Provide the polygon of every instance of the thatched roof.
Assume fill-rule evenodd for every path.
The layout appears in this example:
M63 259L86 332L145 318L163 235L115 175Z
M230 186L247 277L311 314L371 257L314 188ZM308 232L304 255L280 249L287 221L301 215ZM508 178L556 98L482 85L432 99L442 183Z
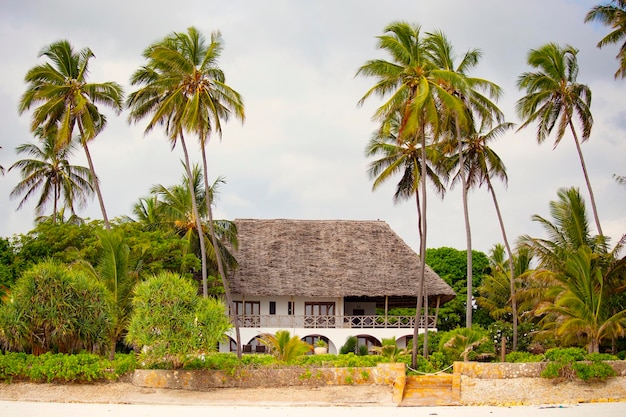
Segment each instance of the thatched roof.
M420 259L417 255L384 221L309 220L277 220L235 219L240 248L234 253L240 267L230 275L231 293L247 296L273 296L339 297L360 296L378 297L383 296L404 296L417 297L419 288ZM425 281L427 294L431 296L441 295L441 302L450 301L456 293L427 265Z

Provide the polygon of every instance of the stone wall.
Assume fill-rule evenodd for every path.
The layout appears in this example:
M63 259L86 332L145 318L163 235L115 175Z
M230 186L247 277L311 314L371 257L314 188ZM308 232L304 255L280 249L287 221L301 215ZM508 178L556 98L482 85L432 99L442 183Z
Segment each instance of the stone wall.
M135 386L158 388L181 389L203 391L218 388L248 388L298 386L349 385L394 385L394 382L405 374L404 364L380 364L375 367L327 368L317 368L297 367L279 368L263 367L252 369L243 369L231 374L222 371L200 370L189 371L179 370L135 370L132 381Z
M626 401L626 361L614 361L609 363L615 369L618 376L604 381L593 381L587 382L580 380L565 381L541 378L540 373L545 367L545 363L498 363L456 362L454 366L454 373L460 375L460 403L464 405L527 405L550 404L566 404L588 402Z

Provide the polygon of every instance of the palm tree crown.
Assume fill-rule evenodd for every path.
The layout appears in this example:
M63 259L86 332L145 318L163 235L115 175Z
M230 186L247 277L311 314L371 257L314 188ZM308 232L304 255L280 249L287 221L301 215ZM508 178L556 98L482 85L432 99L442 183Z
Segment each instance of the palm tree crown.
M603 234L592 188L574 122L575 118L582 129L582 143L589 139L593 123L593 118L590 110L591 98L591 91L588 86L577 82L579 68L577 62L577 56L578 50L570 46L562 47L554 43L548 43L540 48L529 52L527 63L538 70L534 72L524 72L518 79L517 84L520 89L525 89L527 94L516 102L516 108L518 115L524 120L518 131L533 123L537 123L537 132L536 136L538 143L542 143L551 133L557 127L554 147L556 148L565 134L566 129L570 129L573 137L589 193L596 226L599 234Z
M16 197L20 195L24 195L18 207L19 211L32 195L40 191L40 196L35 209L36 216L41 216L47 203L51 201L53 205L52 221L56 222L59 210L58 203L60 199L64 199L65 204L73 214L76 207L83 207L87 201L87 197L93 196L93 178L88 168L80 166L71 165L69 160L75 148L73 143L57 149L54 132L54 133L42 138L42 147L30 143L21 145L16 148L18 154L28 154L31 158L16 161L8 170L21 169L22 179L11 192L11 197ZM42 129L37 129L38 134L42 134Z
M614 73L615 78L626 78L626 0L612 0L605 4L594 6L587 14L585 18L585 22L598 21L611 28L613 30L599 41L597 45L600 48L612 44L617 44L624 41L620 46L618 53L616 57L619 63L619 69Z
M72 140L74 128L78 129L81 143L84 149L93 178L97 179L88 145L103 129L106 124L106 117L100 113L97 105L101 104L121 113L123 105L123 91L121 86L115 82L87 83L87 77L89 60L95 56L88 47L76 52L66 39L50 44L41 51L40 56L46 57L50 61L34 67L26 73L27 90L21 98L18 108L20 114L34 106L39 106L34 109L31 124L31 131L34 132L39 128L43 129L42 135L47 136L52 132L56 132L56 147L61 148L68 145ZM98 198L106 228L110 227L98 181L94 180L93 185Z

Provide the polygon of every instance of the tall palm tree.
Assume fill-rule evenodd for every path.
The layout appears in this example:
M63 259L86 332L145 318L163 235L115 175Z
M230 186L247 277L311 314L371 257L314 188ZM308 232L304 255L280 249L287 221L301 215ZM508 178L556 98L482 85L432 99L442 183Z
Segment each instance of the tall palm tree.
M16 150L18 154L28 154L30 158L17 161L8 170L20 169L22 179L11 192L11 197L24 195L18 206L19 211L34 193L40 192L40 196L34 211L38 217L42 215L47 203L51 201L53 206L52 222L56 223L59 211L59 202L62 198L66 206L74 213L75 206L82 207L87 203L87 197L93 196L93 186L94 180L89 169L81 166L70 165L69 159L76 147L73 142L61 147L56 147L56 135L51 134L41 137L41 148L36 144L29 143L18 146ZM37 135L42 135L42 129L37 129Z
M52 131L56 132L56 148L62 148L71 142L75 128L78 129L80 141L85 153L92 176L94 189L97 195L106 229L110 227L101 191L88 145L106 126L106 117L97 109L99 104L112 108L119 114L123 105L123 91L121 86L115 82L87 83L87 77L89 60L95 56L88 47L76 52L66 39L51 44L43 49L39 54L50 61L32 68L26 74L27 89L21 98L18 108L20 114L38 104L33 113L30 131L34 132L39 128L43 129L42 136L47 136Z
M626 0L612 0L607 3L595 6L589 11L585 17L585 23L592 21L599 21L613 30L597 43L598 48L625 41L620 45L619 51L616 57L619 63L619 67L614 75L616 79L626 77Z
M436 139L440 134L439 123L442 111L462 113L463 104L460 99L447 91L439 84L444 77L450 75L445 71L439 71L430 59L425 41L422 35L420 26L414 25L404 22L393 22L384 29L384 34L378 37L378 47L390 54L390 60L376 59L368 61L357 70L357 75L376 78L376 82L359 101L360 105L375 94L388 99L376 111L373 118L381 123L381 132L389 132L391 123L398 111L401 115L397 136L400 141L413 141L420 144L421 154L420 161L427 161L426 148L427 138ZM427 230L426 213L427 204L426 191L426 176L421 174L421 192L420 253L421 265L416 313L417 324L421 313L425 282L425 260ZM412 363L416 365L417 344L415 342L412 354ZM419 326L415 325L414 340L416 340Z
M427 37L427 46L433 62L439 70L445 73L440 82L449 93L461 99L464 105L461 109L457 108L452 112L444 114L445 128L449 129L451 137L456 139L459 167L464 167L458 170L455 179L460 179L462 186L462 196L466 234L467 256L467 291L466 314L466 327L471 328L473 307L472 246L468 204L468 193L474 181L466 176L475 173L469 169L466 173L463 148L463 137L469 135L473 128L471 121L478 117L484 125L490 125L494 120L499 121L503 119L503 114L490 99L497 99L501 94L501 89L495 83L482 79L468 76L467 72L476 66L482 54L479 49L472 49L465 53L457 64L456 59L452 45L442 32L436 32ZM483 90L491 97L483 96Z
M506 184L508 180L506 169L502 160L488 144L491 141L496 139L513 127L513 123L503 122L489 129L482 123L480 128L473 130L462 142L461 151L451 155L448 163L460 173L461 160L463 157L465 175L467 179L465 191L486 184L493 201L509 262L508 270L510 275L509 283L513 313L513 350L517 350L517 305L515 293L513 255L504 224L503 218L491 179L496 178L500 179ZM458 180L458 173L453 180ZM453 148L447 152L454 152ZM455 145L446 145L451 148Z
M156 53L162 58L171 62L169 75L173 78L179 80L179 85L185 92L185 103L182 111L185 130L198 136L202 154L204 186L205 192L208 196L211 188L208 181L208 170L206 152L206 146L212 134L217 133L221 138L222 132L222 125L232 113L243 122L245 117L243 101L239 93L234 90L225 83L225 75L218 65L218 60L223 49L221 33L213 31L208 45L204 36L195 27L189 27L186 33L173 33L161 44ZM218 250L216 253L216 260L229 306L231 305L228 281ZM207 197L205 201L209 222L209 232L213 246L217 247L217 239L213 223L211 199ZM203 281L203 293L207 292L206 281Z
M537 49L531 50L528 55L528 64L538 70L534 72L525 72L519 76L517 84L520 89L525 89L527 94L516 102L516 110L523 122L518 131L532 124L537 122L537 141L541 144L552 132L555 126L557 126L554 148L558 146L568 127L572 134L578 154L589 194L594 217L598 233L603 235L595 200L583 155L579 138L573 121L577 119L582 129L582 143L589 139L593 123L593 118L590 110L591 98L591 91L587 85L576 82L579 70L577 59L578 50L570 46L561 47L554 43L549 43Z

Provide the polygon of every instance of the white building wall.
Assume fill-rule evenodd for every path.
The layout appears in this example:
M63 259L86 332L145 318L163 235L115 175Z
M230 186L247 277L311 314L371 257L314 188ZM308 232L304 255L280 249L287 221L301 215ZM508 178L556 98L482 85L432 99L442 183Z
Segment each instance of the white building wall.
M269 327L240 327L241 345L251 344L256 345L255 338L267 333L274 334L279 330L288 330L291 335L296 335L301 339L308 336L323 336L329 340L329 353L337 354L349 336L370 336L375 338L380 342L385 338L395 337L399 348L406 347L406 337L413 337L413 329L409 328L339 328ZM234 301L255 302L260 302L260 316L270 315L270 302L276 302L276 316L286 316L288 312L288 302L292 301L295 309L292 314L296 316L301 316L305 314L305 302L335 302L335 316L343 316L345 308L349 315L355 309L361 309L365 311L365 315L375 315L375 303L348 303L344 306L343 298L322 297L318 298L296 297L248 297L244 298L233 296ZM220 344L220 352L226 352L230 351L229 342ZM227 335L235 341L235 329L233 327Z

